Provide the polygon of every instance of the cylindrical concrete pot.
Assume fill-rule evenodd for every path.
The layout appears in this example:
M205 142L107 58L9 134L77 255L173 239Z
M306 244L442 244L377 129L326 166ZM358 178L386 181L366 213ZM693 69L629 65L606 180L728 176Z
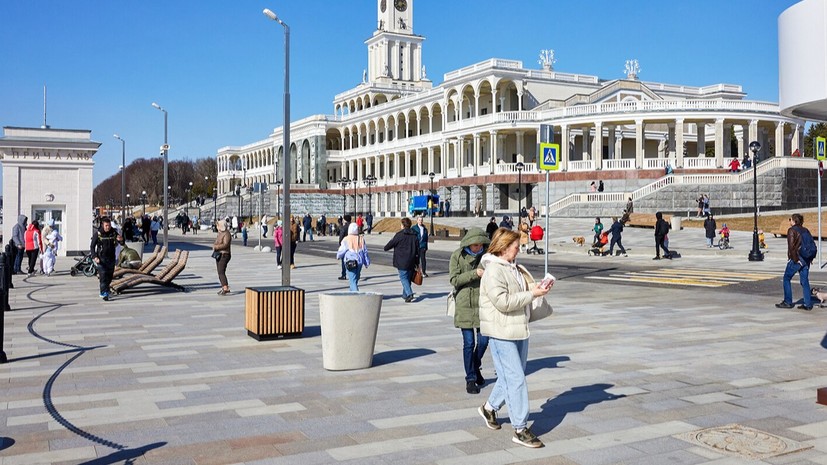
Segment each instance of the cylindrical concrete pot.
M320 318L322 345L323 367L328 370L349 370L362 369L371 367L374 352L383 295L378 293L352 292L333 292L320 294Z

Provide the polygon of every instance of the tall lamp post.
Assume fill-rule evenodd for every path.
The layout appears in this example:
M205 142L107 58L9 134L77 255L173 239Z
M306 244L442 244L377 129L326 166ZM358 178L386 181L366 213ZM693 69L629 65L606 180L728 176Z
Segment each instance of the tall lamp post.
M284 185L284 198L282 216L285 222L290 216L290 164L290 103L289 80L289 70L290 30L289 26L280 19L275 13L270 10L265 8L262 13L269 18L279 23L284 29L284 57L285 63L284 68L283 127L283 136L284 160L282 164ZM289 228L286 228L285 232L287 236L283 246L283 256L291 257L291 245ZM290 267L284 266L282 269L282 286L290 286Z
M749 261L763 261L764 257L763 253L759 249L759 244L757 218L758 211L757 202L757 175L758 153L761 147L760 143L756 141L752 141L749 145L749 149L753 154L753 189L754 211L754 227L753 234L752 249L748 257Z
M280 193L283 182L282 180L279 180L275 182L277 189L277 196L276 209L277 213L281 211L280 204Z
M358 213L358 199L357 195L358 180L354 177L354 178L352 182L354 189L354 206L353 219L355 220L356 217Z
M126 194L126 209L129 213L129 216L131 217L134 215L132 215L130 199L130 194Z
M435 176L435 172L429 172L428 176L430 180L430 190L431 200L430 205L434 205L433 198L434 192L433 185ZM428 211L430 218L430 234L432 237L434 233L433 212L433 208L429 206Z
M342 218L343 216L343 219L346 214L346 188L349 184L350 180L349 179L345 177L346 178L341 178L338 182L341 188L342 188L343 202L343 213Z
M169 148L168 139L168 112L156 103L153 101L152 106L164 113L164 145L161 147L163 155L163 185L168 187L168 152ZM168 234L168 216L169 194L168 190L164 192L163 223L163 239L164 245L169 251Z
M518 203L517 222L518 232L521 223L521 219L522 201L522 188L521 175L525 165L523 162L518 162L515 166L518 173Z
M191 203L192 193L193 184L191 181L188 183L187 196L187 204L185 209L187 216L188 220L190 217L189 212L189 208Z
M122 207L121 214L122 222L125 217L125 211L123 207L125 203L126 194L125 191L125 140L118 135L119 134L114 134L114 137L122 142L122 153L121 176L121 191L122 196L121 201Z
M366 213L371 213L372 209L372 197L371 188L378 182L375 176L371 174L366 177L363 182L368 188L368 204L366 209Z
M145 190L143 190L141 195L142 207L142 217L145 216L146 212L145 209L147 198L147 194Z

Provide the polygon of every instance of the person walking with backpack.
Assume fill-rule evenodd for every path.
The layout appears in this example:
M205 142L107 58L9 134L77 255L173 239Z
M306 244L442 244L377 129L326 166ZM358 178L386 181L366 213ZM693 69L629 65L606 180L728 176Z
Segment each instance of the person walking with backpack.
M622 244L622 232L624 227L622 222L619 221L617 217L612 217L613 222L610 228L610 232L612 236L610 246L609 252L609 256L613 256L613 253L615 244L619 247L619 251L624 257L628 256L624 247Z
M809 282L809 267L816 254L816 245L812 236L808 229L803 226L803 216L795 212L789 219L790 227L787 231L787 239L788 247L787 252L788 260L783 279L784 300L774 306L778 308L793 308L791 282L793 276L798 272L803 292L803 304L798 306L797 309L808 310L813 309L811 290Z

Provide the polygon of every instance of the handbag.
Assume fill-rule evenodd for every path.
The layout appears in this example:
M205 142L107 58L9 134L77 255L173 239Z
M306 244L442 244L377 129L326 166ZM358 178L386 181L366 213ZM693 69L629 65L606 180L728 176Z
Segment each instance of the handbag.
M538 297L532 300L531 306L529 322L539 321L548 317L553 314L553 308L548 302L545 297Z
M417 267L415 270L413 275L411 279L411 282L417 285L422 285L423 281L423 277L420 268Z
M358 267L358 261L356 260L346 260L345 265L347 270L352 271L356 270Z
M452 318L456 317L455 316L456 306L456 290L452 289L447 298L447 304L446 315Z
M211 255L213 259L218 260L221 258L221 252L217 251L213 251Z

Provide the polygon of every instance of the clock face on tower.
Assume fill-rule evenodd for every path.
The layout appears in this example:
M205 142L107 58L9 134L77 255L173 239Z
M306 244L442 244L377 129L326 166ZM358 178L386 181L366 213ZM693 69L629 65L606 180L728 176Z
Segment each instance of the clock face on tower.
M387 0L381 0L380 5L381 12L383 13L386 11L387 5Z
M407 8L407 1L405 0L394 0L394 5L397 10L401 12L404 12Z

